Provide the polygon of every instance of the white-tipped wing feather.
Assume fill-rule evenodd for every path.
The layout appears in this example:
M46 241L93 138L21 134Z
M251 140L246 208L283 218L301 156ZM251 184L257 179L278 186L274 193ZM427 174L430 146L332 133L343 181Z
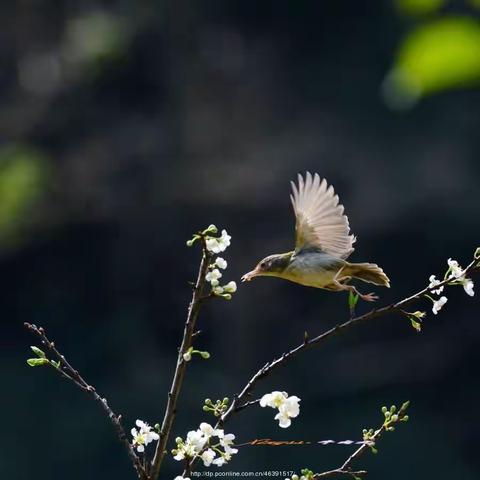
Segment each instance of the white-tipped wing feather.
M356 238L350 232L348 219L344 212L344 206L339 204L339 200L332 186L328 186L325 179L321 180L318 174L312 175L307 171L305 181L299 173L298 178L298 186L291 181L293 193L290 197L292 202L296 218L296 252L306 247L316 247L329 254L344 259L348 257L354 250L352 246Z

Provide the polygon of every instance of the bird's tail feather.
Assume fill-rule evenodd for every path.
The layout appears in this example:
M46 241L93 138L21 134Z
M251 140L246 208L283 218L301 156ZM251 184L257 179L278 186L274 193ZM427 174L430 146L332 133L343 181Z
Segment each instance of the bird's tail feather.
M344 273L351 277L362 280L362 281L389 288L390 286L390 280L384 272L378 265L369 263L356 263L354 264L350 264L344 269Z

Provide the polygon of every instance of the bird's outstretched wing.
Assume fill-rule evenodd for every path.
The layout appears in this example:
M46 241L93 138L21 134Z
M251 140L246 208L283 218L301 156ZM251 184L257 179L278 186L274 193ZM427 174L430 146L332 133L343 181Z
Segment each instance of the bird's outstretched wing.
M325 179L321 180L318 174L312 175L307 171L305 181L299 173L298 178L298 188L295 183L291 182L293 194L290 195L296 218L296 242L295 251L311 247L318 248L331 255L345 259L355 250L352 246L356 239L350 232L348 219L344 213L344 206L339 204L339 199L332 186L328 186Z

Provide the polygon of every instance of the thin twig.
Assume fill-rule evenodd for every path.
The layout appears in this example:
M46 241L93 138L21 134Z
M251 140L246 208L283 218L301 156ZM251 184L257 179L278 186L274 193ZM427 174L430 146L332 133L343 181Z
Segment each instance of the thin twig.
M162 462L166 452L166 448L176 413L177 404L180 391L182 386L187 364L183 357L190 347L195 333L195 326L201 305L205 298L203 294L206 276L211 257L206 248L203 236L202 239L203 252L196 283L193 292L192 299L189 306L187 318L184 328L182 342L179 351L174 375L171 387L168 396L167 404L160 432L160 438L157 444L154 458L152 462L152 468L150 478L154 480L158 478Z
M345 470L341 468L333 470L327 471L317 474L314 475L314 478L324 478L336 476L349 476L355 478L355 477L359 477L367 475L368 472L364 470L356 470L356 471L348 469L346 470Z
M255 403L246 401L257 382L268 375L274 370L283 365L288 361L304 351L321 343L328 338L337 334L353 326L364 322L371 319L386 315L388 313L401 312L402 309L427 294L443 285L447 284L452 280L448 278L431 288L427 287L412 295L395 303L373 310L365 314L354 317L343 323L335 326L310 340L306 335L304 342L289 351L284 353L279 357L267 363L256 372L247 383L239 394L235 396L228 410L223 414L219 423L221 425L228 421L233 414ZM479 260L475 259L464 269L464 275L473 272Z
M54 354L57 359L60 363L58 369L49 363L56 371L60 373L62 377L68 379L84 391L90 394L100 405L112 423L115 428L120 441L124 444L130 459L136 471L137 475L140 480L147 480L148 477L146 472L128 439L127 435L121 423L121 415L115 414L104 397L100 396L94 387L90 385L70 363L66 360L65 356L58 351L53 341L49 340L44 329L35 325L28 323L23 324L27 329L40 338L41 342L50 352Z
M367 474L367 471L354 471L351 469L351 465L354 460L362 455L371 446L366 443L356 449L345 461L342 466L336 469L320 473L314 475L314 478L324 478L332 476L345 475L356 476L358 477ZM386 428L383 426L377 430L371 438L373 442L379 438Z

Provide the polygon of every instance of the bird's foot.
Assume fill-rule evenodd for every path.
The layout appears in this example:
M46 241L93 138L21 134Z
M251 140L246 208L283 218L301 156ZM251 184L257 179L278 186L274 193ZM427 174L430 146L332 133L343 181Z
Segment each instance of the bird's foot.
M359 294L360 298L362 298L362 300L369 302L373 302L378 300L380 298L373 292L366 294Z

